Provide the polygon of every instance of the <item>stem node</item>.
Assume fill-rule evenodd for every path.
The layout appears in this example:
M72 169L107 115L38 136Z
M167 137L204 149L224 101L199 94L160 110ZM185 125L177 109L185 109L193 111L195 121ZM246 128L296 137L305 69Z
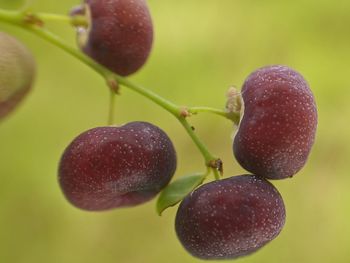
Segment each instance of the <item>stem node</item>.
M207 164L207 166L213 169L214 169L219 172L222 177L223 173L223 163L221 159L219 157L218 159L214 159L209 161Z
M38 17L34 14L30 13L25 13L23 17L23 23L27 25L34 25L39 27L43 27L44 26L44 22Z
M120 93L120 87L118 81L113 77L111 77L106 79L107 84L111 91L114 92L114 93L119 95Z
M184 118L186 118L190 116L191 116L191 114L187 107L180 107L180 116Z

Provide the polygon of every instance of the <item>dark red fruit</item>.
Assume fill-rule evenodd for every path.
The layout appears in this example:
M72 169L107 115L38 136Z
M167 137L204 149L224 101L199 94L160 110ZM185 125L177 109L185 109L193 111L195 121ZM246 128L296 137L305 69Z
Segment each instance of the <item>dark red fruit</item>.
M80 9L74 9L71 15L80 14L85 14L89 19L89 28L78 27L78 34L79 42L83 51L98 62L118 74L126 76L135 72L143 66L147 59L151 50L153 39L153 27L151 17L145 0L85 0L85 5Z
M276 188L266 180L260 177L251 175L242 175L209 183L202 186L186 197L179 207L176 217L175 227L179 239L184 247L194 256L203 259L232 259L249 254L254 252L276 237L281 231L285 221L285 210L283 200Z
M87 210L103 210L120 207L131 206L143 203L151 199L169 183L176 169L176 154L172 143L167 135L159 128L149 123L143 122L133 122L120 127L100 127L89 130L81 134L68 146L63 155L59 167L59 182L66 197L76 207Z
M15 109L32 87L35 76L36 67L34 58L29 50L21 43L16 39L4 33L0 32L0 119L6 116Z
M276 65L261 68L251 74L246 80L242 89L242 96L244 104L244 114L235 137L233 148L235 157L242 166L251 173L271 179L282 179L291 177L301 169L306 162L312 146L314 142L317 124L317 111L314 97L305 79L297 72L285 66Z

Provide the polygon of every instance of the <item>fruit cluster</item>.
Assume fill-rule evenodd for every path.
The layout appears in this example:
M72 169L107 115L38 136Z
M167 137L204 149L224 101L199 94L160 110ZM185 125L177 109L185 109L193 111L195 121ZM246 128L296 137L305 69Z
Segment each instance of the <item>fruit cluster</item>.
M252 73L246 80L242 89L242 97L243 113L233 144L233 152L240 165L254 175L243 175L209 183L199 188L185 198L178 210L176 218L176 232L183 245L192 255L204 259L231 259L252 253L273 239L280 233L285 221L285 207L281 196L276 189L265 179L282 179L291 177L304 166L314 141L317 123L317 113L314 98L306 82L300 74L285 66L276 65L262 68Z
M285 209L283 200L277 189L266 179L284 179L294 176L305 164L314 141L317 124L317 114L315 100L307 83L299 73L288 67L279 64L258 69L247 78L240 93L234 95L240 102L240 120L233 144L233 153L239 164L251 174L235 176L201 185L207 175L198 175L179 180L169 184L176 170L177 160L175 149L170 139L164 131L152 124L144 122L132 122L122 126L112 126L98 127L84 132L72 141L63 153L59 166L59 183L66 198L75 206L84 210L97 211L138 205L148 201L162 191L157 203L159 212L181 201L176 215L175 228L178 238L187 251L196 257L204 259L231 259L250 254L254 252L275 238L283 228L285 220ZM71 16L84 16L88 21L87 26L81 25L77 27L78 43L84 53L114 73L124 76L134 73L144 65L151 50L153 38L153 29L151 17L145 0L85 0L82 5L72 10ZM32 85L35 67L33 58L23 45L4 33L0 34L0 119L12 110Z

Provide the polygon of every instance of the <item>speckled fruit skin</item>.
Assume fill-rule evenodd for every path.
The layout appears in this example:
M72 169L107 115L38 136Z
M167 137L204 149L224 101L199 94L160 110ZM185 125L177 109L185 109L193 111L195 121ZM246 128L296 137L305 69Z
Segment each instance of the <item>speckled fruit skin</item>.
M31 88L34 81L36 68L35 61L30 51L21 43L16 39L0 31L0 120L6 116L16 108L18 104L22 101Z
M151 16L145 0L85 0L87 7L86 13L90 15L90 25L89 30L79 29L80 39L82 34L88 34L86 43L81 43L83 51L98 62L116 73L124 76L132 74L142 67L146 61L151 51L153 39L153 28ZM81 13L75 9L74 13Z
M242 89L242 96L244 104L244 113L234 140L233 148L235 157L242 167L254 174L263 176L269 179L282 179L291 177L301 169L306 162L314 141L317 125L317 111L314 97L306 81L299 73L292 69L281 65L274 65L258 69L247 78Z
M59 167L59 182L65 196L75 206L82 209L95 211L136 205L146 202L152 198L169 183L176 169L176 154L172 143L167 135L159 128L149 123L143 122L132 122L120 127L112 126L94 128L81 134L68 146L63 155Z
M283 200L276 188L270 183L261 177L250 175L242 175L209 183L202 186L186 197L181 204L176 215L175 227L178 238L187 251L196 257L203 259L232 259L249 254L254 252L276 237L283 228L285 220L285 210Z

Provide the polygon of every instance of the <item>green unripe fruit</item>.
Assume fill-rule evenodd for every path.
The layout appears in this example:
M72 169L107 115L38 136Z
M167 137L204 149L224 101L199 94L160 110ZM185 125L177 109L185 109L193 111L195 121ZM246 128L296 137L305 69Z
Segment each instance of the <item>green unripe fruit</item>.
M0 31L0 120L13 110L29 91L34 81L36 67L34 58L28 49L16 39Z

